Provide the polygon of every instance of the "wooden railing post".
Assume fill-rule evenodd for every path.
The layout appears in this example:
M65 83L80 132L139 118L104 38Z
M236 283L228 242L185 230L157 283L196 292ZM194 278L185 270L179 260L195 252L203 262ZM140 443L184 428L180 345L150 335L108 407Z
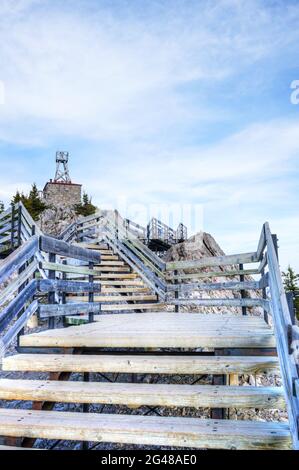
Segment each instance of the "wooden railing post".
M63 290L61 298L62 304L66 304L66 292L64 291ZM68 273L64 272L62 274L62 280L65 281L67 280L67 274ZM62 263L62 264L66 266L67 264L67 260L63 260ZM64 321L65 319L63 316L62 318L62 322L64 325Z
M89 311L88 318L89 323L92 323L94 320L94 313ZM89 302L93 303L94 301L94 293L95 292L91 291L89 293ZM94 277L93 275L89 275L89 282L92 283L94 282ZM89 262L89 269L93 269L94 268L94 264L93 262Z
M14 247L14 241L15 223L15 206L12 202L11 207L11 248L13 251Z
M293 325L295 325L295 311L294 296L294 292L290 291L292 292L286 292L286 296L289 309L292 322Z
M247 315L247 308L244 306L242 306L242 315ZM241 290L241 298L244 299L246 298L245 290ZM245 281L245 277L242 273L240 276L240 282L244 282ZM243 272L244 266L243 264L239 264L239 270Z
M19 205L18 210L18 246L20 246L22 242L21 237L22 220L22 207L23 206Z
M175 299L177 300L179 297L179 293L177 288L175 291ZM175 305L175 312L179 312L179 305ZM178 270L174 270L174 276L177 276L178 272ZM178 281L176 278L174 282L177 286L178 283Z
M52 291L48 293L48 303L50 304L54 304L55 302L55 291ZM54 329L55 323L55 319L54 317L50 317L48 321L48 325L49 329ZM49 279L55 280L56 275L55 270L50 270L49 269L48 274ZM49 253L49 262L51 263L55 263L56 261L56 254L52 253Z
M276 234L272 234L272 238L276 254L278 262L279 262L279 256L278 247L279 249L278 244L278 238Z

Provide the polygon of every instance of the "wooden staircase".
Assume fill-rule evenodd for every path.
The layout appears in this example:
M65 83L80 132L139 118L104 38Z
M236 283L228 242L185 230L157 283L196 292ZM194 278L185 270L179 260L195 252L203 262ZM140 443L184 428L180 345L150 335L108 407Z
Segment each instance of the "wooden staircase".
M0 378L0 400L7 400L8 406L0 409L0 435L16 448L33 446L36 439L136 445L199 449L291 449L293 431L291 422L229 419L230 410L251 408L261 410L290 408L285 387L255 386L239 386L239 380L242 375L281 372L281 360L277 353L277 334L267 320L269 308L264 296L260 296L256 302L236 296L230 303L242 309L257 305L265 309L265 315L235 315L227 312L228 299L217 302L209 300L207 305L223 305L223 314L178 311L177 295L174 301L159 297L154 278L150 277L148 282L139 264L134 271L126 253L122 258L120 241L116 243L117 250L107 243L82 241L73 245L80 250L90 250L101 255L101 262L74 269L64 263L65 257L61 257L62 265L55 264L56 274L59 269L66 287L63 293L62 303L54 303L52 290L47 287L47 280L38 287L39 296L47 291L48 303L39 305L40 320L64 317L64 328L60 322L43 331L19 335L19 354L2 357L2 371L31 374L27 379ZM226 288L262 290L264 285L244 280L244 275L240 281L229 281ZM209 261L209 266L234 265L241 255ZM55 411L55 403L66 404L82 404L81 411ZM40 267L53 273L53 261L41 261ZM246 254L242 257L247 262L260 262L259 256ZM9 402L16 400L24 404L17 409L9 408ZM33 373L47 373L47 379L31 379ZM189 263L183 276L195 274ZM169 291L174 290L179 273L175 271L176 278ZM52 274L48 276L52 283L59 282ZM197 305L206 306L205 299L199 299ZM97 283L98 287L91 291L91 283ZM243 266L234 269L243 273ZM25 405L32 401L32 410ZM94 305L92 321L89 314ZM78 256L83 256L83 251L79 251ZM101 404L101 408L90 408Z

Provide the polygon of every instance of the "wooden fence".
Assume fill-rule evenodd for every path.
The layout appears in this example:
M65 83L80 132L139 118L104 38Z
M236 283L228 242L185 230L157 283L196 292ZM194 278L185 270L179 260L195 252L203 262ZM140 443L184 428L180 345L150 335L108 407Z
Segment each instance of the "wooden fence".
M194 260L165 262L147 247L116 211L103 211L83 219L67 228L58 239L44 236L37 228L27 212L20 204L0 216L0 246L3 254L8 248L11 252L0 264L0 282L4 287L1 293L0 302L1 311L0 316L1 350L2 354L12 341L22 330L31 316L38 311L40 318L48 319L50 328L54 327L55 318L84 313L88 313L91 322L94 315L101 314L101 304L93 301L93 293L101 291L101 286L93 281L95 274L102 272L93 265L100 263L100 254L79 246L75 243L93 240L94 243L105 241L159 296L161 300L174 307L176 311L185 306L206 307L235 307L245 316L250 308L259 308L263 310L265 321L273 323L276 337L277 348L294 447L298 450L299 392L298 357L299 343L299 329L288 307L282 281L277 253L276 236L272 235L268 223L264 224L256 251L225 256L209 257ZM89 302L65 304L65 294L70 292L75 293L89 292ZM71 281L66 279L66 273L80 274L85 281ZM47 295L47 304L40 304L36 298L37 294ZM209 296L209 292L226 292L224 297ZM200 296L188 297L188 293L198 291ZM202 298L202 293L208 293L208 298ZM234 294L227 297L227 292Z

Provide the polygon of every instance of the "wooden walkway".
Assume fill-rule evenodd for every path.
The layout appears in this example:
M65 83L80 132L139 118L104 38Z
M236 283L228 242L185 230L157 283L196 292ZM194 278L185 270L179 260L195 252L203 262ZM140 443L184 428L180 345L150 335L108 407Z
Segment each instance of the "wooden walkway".
M0 399L8 402L15 400L21 403L20 409L0 408L0 434L6 438L3 449L32 447L37 439L69 440L82 442L148 445L211 449L283 449L298 448L298 408L296 367L291 360L293 352L291 342L285 344L285 330L291 340L296 340L298 332L296 325L283 326L283 321L289 321L281 286L273 240L265 224L256 252L189 261L165 263L127 229L118 213L97 214L67 228L58 241L35 232L29 214L23 211L19 219L13 214L14 221L23 220L19 232L22 243L0 265L0 282L7 282L0 300L0 332L6 328L1 340L2 368L5 372L48 373L48 379L0 378ZM288 410L289 422L229 419L231 412L248 408L263 410L275 409ZM281 372L282 386L240 386L240 376ZM33 333L22 329L36 314L39 322L49 326L43 331ZM82 412L52 411L56 403L82 405ZM18 354L5 355L5 349L18 335ZM204 294L195 298L185 297L189 291L198 291ZM202 312L211 307L221 308L221 314ZM200 410L209 410L209 418L197 418ZM106 233L99 238L97 232L100 221L102 232L104 219ZM22 409L25 402L32 402L32 410ZM9 215L5 214L4 233L7 244L6 226ZM90 412L90 404L100 407L98 412ZM221 272L224 282L213 281ZM209 291L217 291L217 298L209 297ZM192 307L192 312L181 311L182 307ZM20 278L9 278L17 270ZM34 274L38 268L40 276L35 279ZM246 276L255 273L255 279Z
M101 347L110 348L114 347L131 348L244 348L275 348L275 339L273 331L263 318L257 317L248 317L225 315L203 315L199 313L170 313L162 311L154 313L110 314L98 316L96 322L64 329L47 330L39 333L29 334L21 337L20 345L30 347Z

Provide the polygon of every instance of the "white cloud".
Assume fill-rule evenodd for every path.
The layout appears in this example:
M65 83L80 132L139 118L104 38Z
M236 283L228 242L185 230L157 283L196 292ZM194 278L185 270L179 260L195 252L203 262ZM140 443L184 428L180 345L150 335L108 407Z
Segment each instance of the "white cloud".
M0 15L0 79L5 83L6 103L0 107L0 141L35 148L41 146L52 149L68 142L79 142L76 148L77 168L71 168L75 179L83 183L95 202L102 206L125 197L129 203L204 203L207 228L212 227L227 251L233 251L248 239L248 244L256 239L262 222L276 214L277 226L284 234L284 250L290 250L297 242L287 237L284 220L296 228L293 215L296 192L289 179L299 155L299 119L263 119L261 108L260 124L240 124L238 112L229 102L224 110L217 99L224 94L244 100L245 87L250 85L253 96L257 87L267 87L266 77L255 70L279 72L297 64L299 5L294 3L239 0L195 1L124 2L126 6L119 7L122 2L35 0L2 0ZM0 175L0 198L8 200L16 188L27 191L30 183L36 179L32 174L34 167L15 174ZM220 139L210 131L208 144L203 144L201 137L209 126L231 123L231 136ZM279 217L282 200L286 205L286 217ZM0 159L8 159L3 151ZM45 172L42 177L46 179L51 176ZM247 102L242 104L245 115ZM23 158L30 160L28 151Z
M200 92L196 105L179 87L194 83L219 83L228 77L234 77L258 61L277 54L299 37L298 31L290 28L299 13L299 8L266 9L260 1L220 1L213 5L207 2L174 2L171 9L168 2L162 2L158 10L148 4L145 17L136 13L133 6L123 16L117 15L117 3L111 2L111 9L101 8L101 2L97 2L97 8L89 12L88 2L66 2L64 7L58 2L25 0L12 3L6 0L0 14L1 34L1 79L5 81L7 92L7 102L0 114L2 129L0 136L3 140L41 145L58 136L76 136L92 139L148 139L175 125L177 130L195 120L199 123L213 118L210 107L202 102Z

